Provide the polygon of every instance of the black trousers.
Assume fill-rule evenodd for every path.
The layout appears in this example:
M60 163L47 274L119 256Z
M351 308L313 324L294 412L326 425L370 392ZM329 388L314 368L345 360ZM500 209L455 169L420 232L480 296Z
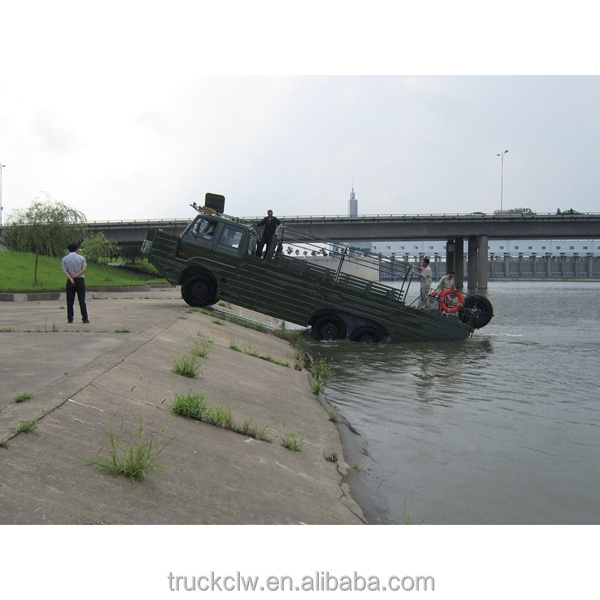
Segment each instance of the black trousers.
M87 309L85 299L86 294L85 283L85 277L79 277L74 279L74 285L67 279L66 287L67 309L67 317L69 322L72 322L74 317L74 306L75 296L77 296L83 322L88 320Z
M262 237L257 244L256 255L257 256L261 257L263 253L263 248L266 247L267 251L269 246L269 245L274 235L268 236L263 235Z

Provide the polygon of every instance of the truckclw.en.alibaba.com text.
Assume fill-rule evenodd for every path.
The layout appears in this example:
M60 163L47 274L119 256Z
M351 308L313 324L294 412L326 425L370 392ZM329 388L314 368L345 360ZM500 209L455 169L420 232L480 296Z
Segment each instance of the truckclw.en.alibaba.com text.
M431 592L435 592L435 578L430 575L392 575L388 577L361 574L355 571L351 574L337 574L326 571L316 571L311 574L296 578L287 575L253 576L240 573L218 575L214 572L200 575L182 575L171 572L168 575L168 591L181 592L189 591L210 592L228 592L253 591L269 592L292 591L303 592L330 591Z

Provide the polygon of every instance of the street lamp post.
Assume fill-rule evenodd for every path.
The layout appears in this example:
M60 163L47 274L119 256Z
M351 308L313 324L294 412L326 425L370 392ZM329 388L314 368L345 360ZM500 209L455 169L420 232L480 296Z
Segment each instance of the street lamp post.
M501 157L501 192L500 196L501 204L500 209L502 212L503 208L503 169L504 155L509 152L506 149L505 151L496 155L497 156Z

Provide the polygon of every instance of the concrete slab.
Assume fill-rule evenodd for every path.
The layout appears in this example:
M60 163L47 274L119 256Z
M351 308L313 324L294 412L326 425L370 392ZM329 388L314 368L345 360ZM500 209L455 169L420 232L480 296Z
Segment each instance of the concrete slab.
M294 351L286 341L191 309L183 303L176 289L153 292L89 295L90 325L67 325L63 300L0 303L0 441L7 440L8 447L0 449L0 523L229 524L277 524L282 523L365 524L365 514L352 497L347 480L350 468L344 459L338 431L311 390L309 373L293 369ZM158 460L166 467L140 482L107 475L86 461L107 455L109 427L124 441L140 426L158 442L172 440ZM231 409L236 423L252 418L259 429L265 429L273 441L269 443L175 415L169 410L176 394L203 395L207 403ZM189 378L173 373L173 360L188 355L199 339L212 342L207 358L199 358L198 377ZM289 451L279 443L285 433L300 434L305 444L302 452ZM14 436L14 430L22 420L38 419L36 430ZM12 401L16 393L31 393L31 400L17 404ZM333 450L341 460L329 463L323 455ZM290 366L264 360L267 355ZM247 351L234 351L234 345Z

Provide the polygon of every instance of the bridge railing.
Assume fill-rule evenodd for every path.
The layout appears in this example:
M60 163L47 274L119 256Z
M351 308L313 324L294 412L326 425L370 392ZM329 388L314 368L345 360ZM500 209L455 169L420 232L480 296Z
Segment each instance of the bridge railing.
M591 218L598 219L600 213L579 213L575 214L537 213L525 215L515 213L511 214L477 213L449 213L389 214L380 213L376 214L363 214L352 217L345 215L290 215L277 217L282 221L290 220L315 222L335 220L349 222L357 220L365 220L376 221L390 219L418 220L437 219L483 220L518 219L524 219L547 218L571 220ZM261 221L262 216L239 217L242 222L250 223Z
M410 214L379 213L375 214L363 214L352 217L345 215L289 215L277 217L282 221L289 220L315 221L336 220L350 221L358 219L376 220L387 219L474 219L481 220L486 219L490 220L507 219L533 219L537 217L546 218L552 217L558 219L570 220L592 218L598 218L600 213L579 213L575 214L537 213L529 215L513 214L473 213L428 213ZM113 226L117 224L146 226L147 225L180 224L184 225L190 221L192 217L188 219L184 218L145 219L94 221L90 221L87 225L104 226L102 225ZM239 217L240 221L247 223L260 222L264 215L259 216L249 216Z

